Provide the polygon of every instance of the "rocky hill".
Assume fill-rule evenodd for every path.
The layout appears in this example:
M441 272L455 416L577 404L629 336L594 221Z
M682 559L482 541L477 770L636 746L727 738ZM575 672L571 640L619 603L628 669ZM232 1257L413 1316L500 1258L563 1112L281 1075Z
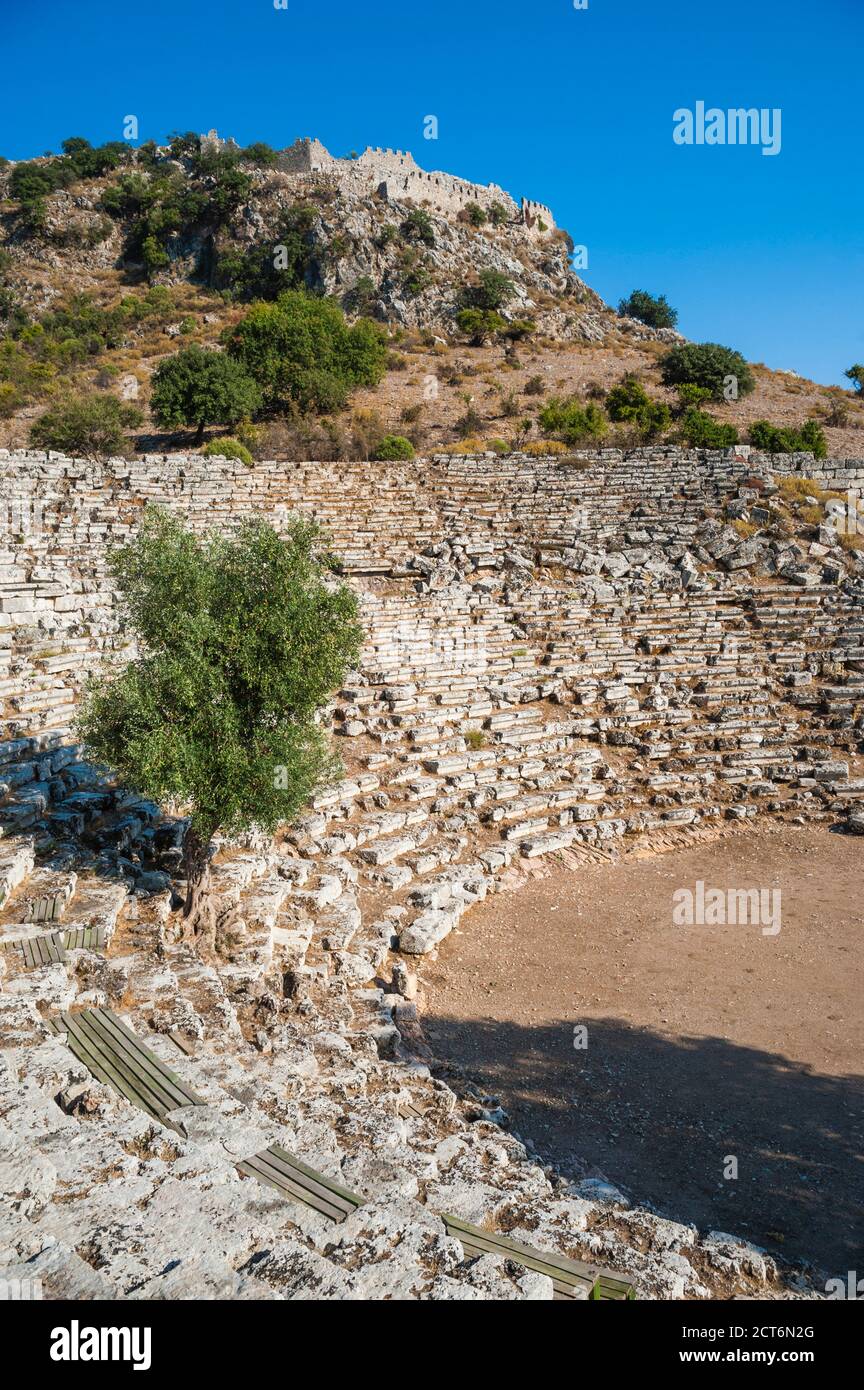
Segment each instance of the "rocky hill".
M137 400L145 409L145 427L134 448L165 447L146 421L150 376L161 359L186 343L215 344L242 316L249 301L296 285L337 299L349 317L370 316L386 326L391 342L390 369L378 388L357 394L350 411L330 428L332 454L362 457L370 437L396 429L427 451L467 434L507 441L537 429L531 417L547 394L596 395L631 371L662 397L657 359L679 335L614 313L573 269L573 242L546 206L495 188L424 170L406 152L369 149L358 157L335 159L315 140L301 140L282 152L258 145L241 150L211 134L176 137L166 147L113 145L92 150L80 141L65 141L71 153L0 167L0 312L7 332L0 351L0 440L19 447L47 401L66 390L107 391ZM760 417L795 427L810 415L823 420L832 454L861 454L862 406L854 394L757 367L754 394L719 406L718 417L744 427ZM514 332L492 341L468 341L455 322L461 295L484 271L495 272L513 287L500 315ZM292 444L298 457L325 457L326 439L312 421L312 443ZM261 458L292 452L276 431L262 442Z

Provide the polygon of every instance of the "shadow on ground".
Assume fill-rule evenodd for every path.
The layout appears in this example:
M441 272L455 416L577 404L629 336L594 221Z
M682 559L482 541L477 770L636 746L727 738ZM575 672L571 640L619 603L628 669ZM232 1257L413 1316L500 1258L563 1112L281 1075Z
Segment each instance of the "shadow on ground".
M443 1076L451 1063L500 1098L515 1131L534 1144L542 1160L577 1178L601 1173L629 1196L672 1218L738 1234L787 1258L808 1260L830 1275L864 1267L864 1077L819 1075L779 1055L739 1046L719 1038L665 1037L611 1017L590 1021L586 1050L575 1049L573 1021L533 1027L441 1017L430 1013L423 1025ZM723 1177L730 1156L738 1159L738 1180Z

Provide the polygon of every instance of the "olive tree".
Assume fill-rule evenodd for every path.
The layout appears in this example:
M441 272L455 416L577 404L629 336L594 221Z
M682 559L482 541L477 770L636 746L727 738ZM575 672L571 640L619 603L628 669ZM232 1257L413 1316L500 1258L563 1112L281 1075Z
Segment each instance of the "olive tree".
M132 541L110 553L109 564L123 610L136 641L137 655L122 669L101 674L90 682L79 718L79 733L91 756L111 767L122 781L161 803L170 803L190 816L183 849L187 888L184 913L189 934L212 936L215 925L213 901L208 893L213 836L219 831L231 836L257 827L271 834L280 823L291 820L316 788L339 770L318 712L358 658L361 635L354 594L331 574L333 561L322 549L317 525L294 517L281 535L262 519L249 520L229 535L196 536L174 517L150 507Z
M160 427L173 428L184 425L197 426L196 443L202 441L206 424L233 424L258 410L261 403L260 393L255 383L238 363L224 353L192 344L162 361L154 372L151 405L153 414Z

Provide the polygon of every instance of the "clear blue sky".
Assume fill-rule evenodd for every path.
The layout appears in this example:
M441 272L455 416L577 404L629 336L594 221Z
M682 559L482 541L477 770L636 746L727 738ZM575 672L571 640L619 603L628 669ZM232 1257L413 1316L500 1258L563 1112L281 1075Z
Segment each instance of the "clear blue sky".
M367 0L288 0L284 11L268 0L154 0L137 6L102 0L50 5L0 0L4 55L0 102L0 153L16 159L55 149L66 135L83 134L94 142L121 137L123 116L137 115L142 139L162 139L171 129L217 130L244 143L259 139L281 147L300 135L318 135L335 155L372 144L411 149L419 162L544 201L589 253L588 282L613 303L636 286L665 294L680 310L680 327L689 337L727 342L754 360L842 384L844 368L864 358L864 190L861 116L864 0L589 0L587 10L575 10L572 0ZM753 147L678 147L672 140L673 112L701 100L714 107L782 108L782 151L774 158ZM423 140L423 117L439 118L438 142Z

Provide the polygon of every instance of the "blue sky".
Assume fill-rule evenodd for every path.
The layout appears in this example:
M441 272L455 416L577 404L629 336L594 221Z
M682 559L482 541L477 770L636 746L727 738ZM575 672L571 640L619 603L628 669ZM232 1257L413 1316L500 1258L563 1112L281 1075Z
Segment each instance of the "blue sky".
M73 133L98 141L121 138L123 117L137 115L141 139L162 139L171 129L217 129L244 144L259 138L281 147L300 135L318 135L335 155L372 144L411 149L419 162L547 202L589 256L587 281L612 303L636 287L664 293L680 312L680 327L689 337L727 342L754 360L842 385L844 368L864 358L864 194L860 111L864 0L592 0L578 11L571 0L437 0L433 3L288 0L284 10L267 0L153 0L142 6L97 0L47 6L0 0L5 62L0 95L0 152L13 159L42 153ZM707 106L782 109L782 149L774 158L751 146L678 146L672 140L673 112L702 100ZM423 139L423 120L432 113L440 120L438 141Z

